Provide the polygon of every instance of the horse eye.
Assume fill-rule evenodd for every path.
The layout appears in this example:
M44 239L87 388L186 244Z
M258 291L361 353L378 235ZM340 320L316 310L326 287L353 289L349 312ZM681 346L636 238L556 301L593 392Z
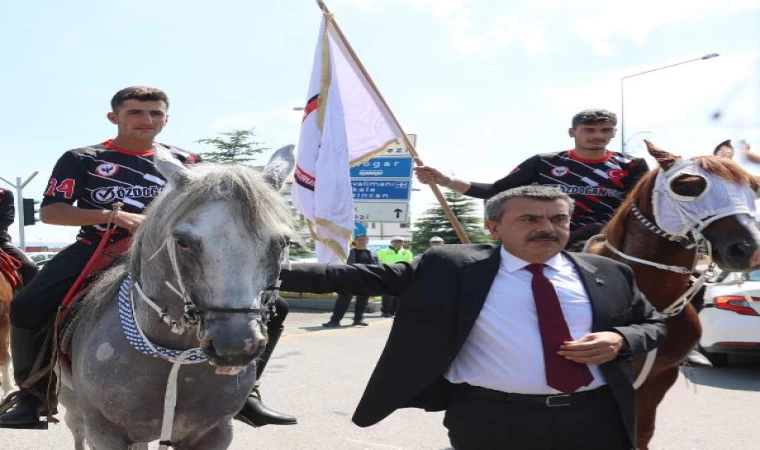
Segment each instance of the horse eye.
M190 250L191 248L191 244L189 240L185 237L180 235L174 235L174 239L176 247L182 250Z
M697 197L704 192L707 186L706 178L694 175L681 175L673 180L671 183L671 190L676 194L687 197Z

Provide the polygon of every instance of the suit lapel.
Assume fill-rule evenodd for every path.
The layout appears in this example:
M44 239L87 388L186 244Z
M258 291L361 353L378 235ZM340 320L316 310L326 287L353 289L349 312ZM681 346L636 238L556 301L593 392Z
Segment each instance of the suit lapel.
M608 329L608 320L610 316L610 288L606 279L603 275L599 274L598 268L589 262L581 257L568 252L561 252L575 265L589 298L592 308L592 315L593 319L592 330L595 332Z
M462 292L460 298L456 344L456 350L460 348L469 334L483 306L498 271L500 262L500 246L496 246L488 258L473 261L463 269L462 280Z

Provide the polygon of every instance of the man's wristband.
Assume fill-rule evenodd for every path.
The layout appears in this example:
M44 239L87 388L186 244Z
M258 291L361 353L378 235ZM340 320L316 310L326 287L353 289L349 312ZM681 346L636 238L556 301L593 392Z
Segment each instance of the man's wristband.
M445 187L449 189L453 189L454 184L457 180L453 177L449 177L449 179L448 183L445 184Z

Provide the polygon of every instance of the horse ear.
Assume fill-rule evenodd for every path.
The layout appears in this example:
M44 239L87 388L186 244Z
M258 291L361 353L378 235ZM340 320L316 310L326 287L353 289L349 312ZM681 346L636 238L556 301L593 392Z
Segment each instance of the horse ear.
M158 145L155 157L155 163L158 170L167 180L170 184L177 188L182 188L191 178L191 172L167 150Z
M274 189L279 191L284 181L294 168L295 164L294 150L295 146L291 144L278 149L271 157L264 170L263 175L266 180Z
M651 156L654 157L662 169L665 170L669 169L680 157L672 154L657 147L651 142L645 139L644 141Z

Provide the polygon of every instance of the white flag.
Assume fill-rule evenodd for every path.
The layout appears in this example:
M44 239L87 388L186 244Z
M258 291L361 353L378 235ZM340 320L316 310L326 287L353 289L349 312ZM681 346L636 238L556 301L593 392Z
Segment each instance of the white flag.
M307 218L316 246L316 255L319 261L335 263L344 262L354 226L354 209L349 166L359 164L401 138L403 134L374 89L361 72L358 64L337 31L332 19L323 17L312 72L302 126L292 192L293 205Z

